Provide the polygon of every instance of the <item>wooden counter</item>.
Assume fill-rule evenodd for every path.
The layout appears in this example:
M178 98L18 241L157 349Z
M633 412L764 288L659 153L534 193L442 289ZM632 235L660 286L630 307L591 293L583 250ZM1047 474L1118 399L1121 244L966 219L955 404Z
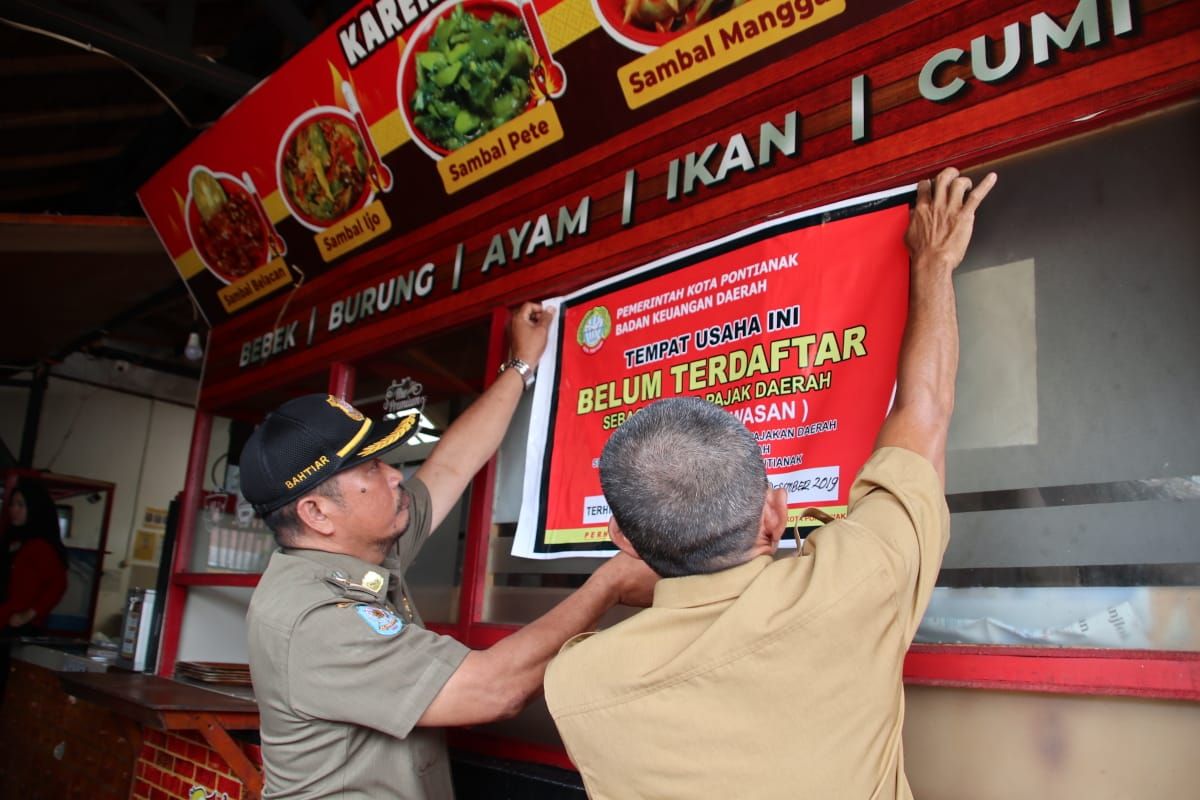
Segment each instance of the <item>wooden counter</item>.
M151 675L108 673L59 673L60 683L68 694L112 711L137 722L145 728L168 732L196 732L223 758L244 787L242 798L258 798L264 785L261 771L247 755L241 745L230 737L228 730L257 730L259 723L258 709L255 701Z
M64 690L58 678L61 673L14 657L8 667L7 684L0 720L0 798L51 798L85 797L97 800L129 800L139 757L144 745L144 728L131 719L111 710L77 700Z

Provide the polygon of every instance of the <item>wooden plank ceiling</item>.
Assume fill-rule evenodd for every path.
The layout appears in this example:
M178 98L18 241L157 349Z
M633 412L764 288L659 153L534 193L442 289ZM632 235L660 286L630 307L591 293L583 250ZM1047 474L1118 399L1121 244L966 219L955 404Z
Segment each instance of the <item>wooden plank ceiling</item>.
M352 4L351 0L265 0L254 4L237 0L54 2L0 1L0 260L4 285L0 301L6 335L0 338L0 377L37 364L55 362L78 350L142 361L148 366L199 376L199 367L179 354L194 323L191 303L169 260L144 222L134 193L140 185L237 99L236 85L250 85L273 71L304 42ZM206 70L235 78L221 88L203 74ZM133 65L179 109L178 113L129 67ZM64 41L64 37L92 46L92 50ZM98 47L123 60L95 52Z

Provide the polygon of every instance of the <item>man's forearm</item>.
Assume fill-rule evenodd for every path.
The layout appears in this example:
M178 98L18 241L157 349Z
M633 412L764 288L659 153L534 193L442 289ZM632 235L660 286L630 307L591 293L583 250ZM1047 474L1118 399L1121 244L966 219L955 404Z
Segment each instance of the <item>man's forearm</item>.
M943 264L913 264L910 288L909 315L897 371L897 391L894 406L879 435L880 444L900 446L925 455L942 477L947 433L954 404L954 392L958 358L958 335L951 267Z
M617 603L617 595L612 585L598 578L593 578L545 614L491 647L487 654L501 662L501 674L508 674L514 682L516 691L523 697L522 704L541 689L546 666L567 640L580 633L594 630L600 617Z
M954 389L958 358L958 334L952 273L964 257L973 229L975 211L996 183L996 175L990 172L972 192L972 181L953 168L943 169L934 181L924 180L917 184L917 200L904 238L911 254L908 319L897 368L897 391L894 406L880 431L876 447L899 446L921 454L932 463L944 485L946 437L954 403Z
M428 488L432 502L432 522L434 529L458 499L469 481L499 447L525 388L523 376L515 370L510 369L502 372L487 390L450 426L417 474ZM535 369L546 346L553 311L536 303L525 303L513 314L509 328L512 354Z
M470 652L420 719L419 726L436 726L476 724L514 716L540 689L547 665L565 642L574 635L593 629L600 616L617 601L619 593L609 581L593 576L586 584L546 614L487 649Z
M416 474L428 487L433 505L433 524L435 528L465 489L468 482L498 449L524 390L523 380L515 370L507 370L498 376L491 386L450 425L427 460Z
M440 451L454 456L444 467L459 469L469 480L496 451L503 439L509 423L524 392L524 383L519 373L514 370L506 370L447 428L430 457L430 461L437 461Z

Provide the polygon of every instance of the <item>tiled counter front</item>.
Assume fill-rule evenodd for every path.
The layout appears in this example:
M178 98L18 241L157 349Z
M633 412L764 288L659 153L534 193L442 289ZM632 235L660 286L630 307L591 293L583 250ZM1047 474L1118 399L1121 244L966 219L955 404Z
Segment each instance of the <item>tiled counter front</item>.
M243 787L221 755L211 749L199 734L166 732L146 728L136 768L134 784L131 796L132 800L248 800L251 794L243 792ZM242 748L253 763L261 768L261 756L258 746L243 744Z

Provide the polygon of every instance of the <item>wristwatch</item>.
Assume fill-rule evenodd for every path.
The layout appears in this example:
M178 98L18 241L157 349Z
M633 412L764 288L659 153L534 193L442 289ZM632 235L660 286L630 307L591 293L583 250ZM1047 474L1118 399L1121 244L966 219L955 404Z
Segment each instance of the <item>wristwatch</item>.
M531 389L536 379L536 374L534 368L526 362L517 358L513 358L500 365L498 373L501 374L508 369L513 369L521 376L525 390Z

